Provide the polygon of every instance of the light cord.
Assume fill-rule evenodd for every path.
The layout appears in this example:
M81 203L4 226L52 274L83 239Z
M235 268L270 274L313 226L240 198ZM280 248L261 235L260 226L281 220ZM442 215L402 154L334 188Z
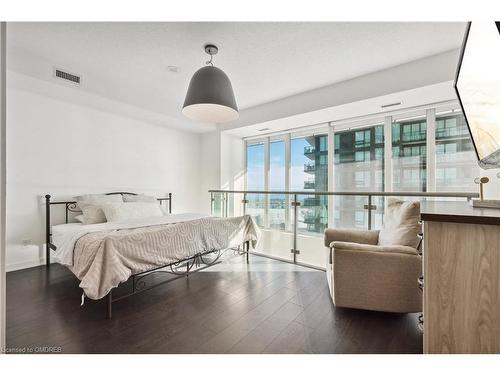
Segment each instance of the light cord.
M214 66L212 60L213 62L213 54L210 53L210 60L206 62L206 65L211 65L212 67Z

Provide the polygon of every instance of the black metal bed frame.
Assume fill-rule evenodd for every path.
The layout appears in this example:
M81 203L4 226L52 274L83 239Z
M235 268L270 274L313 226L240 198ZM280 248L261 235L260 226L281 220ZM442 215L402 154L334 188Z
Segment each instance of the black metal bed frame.
M131 291L129 293L113 298L113 290L110 290L106 297L106 319L112 319L112 304L116 302L161 285L189 276L190 273L197 272L220 263L219 259L225 250L216 250L215 249L202 251L188 258L182 259L173 263L164 265L132 275L128 280L132 279ZM51 205L65 205L65 223L69 223L69 212L77 213L81 212L77 205L77 201L51 201L51 195L47 194L45 197L46 221L46 266L48 271L50 268L50 250L55 250L58 248L52 243L51 222ZM147 286L144 280L145 277L159 272L173 274L177 276L149 286ZM168 212L172 213L172 195L170 192L167 197L157 198L161 206L164 201L168 201ZM248 241L243 244L242 252L246 255L248 263L249 245ZM136 193L126 192L112 192L105 195L137 195ZM214 255L214 259L205 259L209 255ZM240 252L240 246L235 250Z

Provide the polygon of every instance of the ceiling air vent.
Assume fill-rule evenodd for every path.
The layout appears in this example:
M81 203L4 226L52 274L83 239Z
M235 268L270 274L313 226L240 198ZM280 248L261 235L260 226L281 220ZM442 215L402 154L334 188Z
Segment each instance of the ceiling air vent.
M54 75L56 78L71 82L71 83L79 85L81 82L81 76L77 75L76 74L67 72L58 68L54 68Z
M390 107L397 106L403 104L400 102L394 102L396 103L392 103L381 105L381 107L382 109Z

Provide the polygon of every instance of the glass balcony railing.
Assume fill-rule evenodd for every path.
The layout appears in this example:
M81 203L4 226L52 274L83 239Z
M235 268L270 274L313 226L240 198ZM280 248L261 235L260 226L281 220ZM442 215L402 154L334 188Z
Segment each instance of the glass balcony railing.
M308 173L312 173L316 171L316 167L315 163L305 163L304 166L304 172Z
M315 181L313 178L312 180L304 181L304 189L315 189Z
M303 199L303 205L305 206L312 207L319 206L320 204L320 202L319 197L307 197Z
M326 267L326 259L323 240L324 230L329 227L337 228L378 229L382 228L385 201L389 197L396 197L406 200L440 200L458 199L467 200L480 196L476 193L464 192L356 192L350 191L338 192L286 191L240 191L210 190L212 206L212 215L224 217L240 216L246 214L250 214L261 229L262 237L257 248L253 250L255 254L322 269Z
M314 154L316 150L314 146L305 146L304 149L304 155L310 154Z
M404 142L419 141L425 141L426 139L426 132L414 132L410 133L403 133L402 139Z
M469 135L467 128L449 128L445 129L436 129L436 139L448 138L463 137L468 137Z
M303 222L307 224L314 224L321 218L313 213L306 213L303 218Z

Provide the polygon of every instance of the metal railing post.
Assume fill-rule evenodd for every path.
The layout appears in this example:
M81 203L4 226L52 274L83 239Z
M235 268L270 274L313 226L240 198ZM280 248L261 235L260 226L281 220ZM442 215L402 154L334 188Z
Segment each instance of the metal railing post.
M224 210L225 208L225 213L224 217L226 217L227 219L228 215L229 200L228 195L230 193L226 192L225 195L224 199L225 205Z
M372 196L370 195L368 195L368 230L371 230L372 228Z
M214 193L212 192L210 192L210 196L211 212L211 216L213 216L214 212Z
M243 215L246 215L246 205L248 202L247 197L247 193L243 193L243 198L242 202L243 206Z
M291 252L293 253L293 262L296 263L297 259L298 250L297 247L297 235L298 229L297 231L298 223L298 207L300 204L297 199L298 198L297 194L294 194L294 198L292 204L294 208L294 218L293 239L293 248Z

